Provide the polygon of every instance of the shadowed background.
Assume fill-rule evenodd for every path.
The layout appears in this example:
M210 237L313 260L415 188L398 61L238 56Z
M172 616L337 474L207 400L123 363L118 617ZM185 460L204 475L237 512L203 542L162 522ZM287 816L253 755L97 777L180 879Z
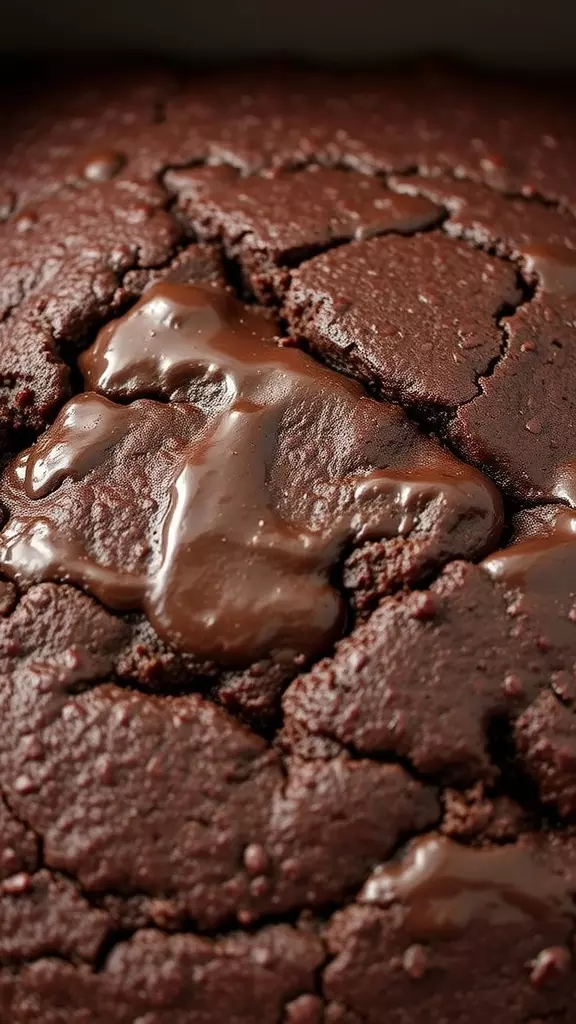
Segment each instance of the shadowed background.
M564 68L576 66L576 4L567 0L523 0L415 0L393 3L374 0L287 0L232 0L216 3L185 0L45 0L3 0L0 48L3 52L29 50L140 50L178 53L204 59L277 53L339 59L370 58L417 52L453 52L484 61L528 67Z

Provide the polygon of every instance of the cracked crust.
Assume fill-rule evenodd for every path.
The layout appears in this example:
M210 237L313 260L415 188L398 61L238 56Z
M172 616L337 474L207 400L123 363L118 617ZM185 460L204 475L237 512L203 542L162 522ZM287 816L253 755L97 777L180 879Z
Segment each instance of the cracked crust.
M451 563L429 589L384 599L368 621L340 643L333 658L317 663L309 674L300 677L289 687L284 697L285 743L305 753L328 740L328 751L335 741L364 755L395 755L409 760L419 772L453 778L465 783L493 778L494 766L487 750L491 722L501 718L513 718L551 677L556 650L541 651L541 618L512 614L504 592L481 568L461 563Z
M469 180L446 181L415 176L392 176L389 180L390 187L404 195L424 197L446 209L449 215L442 228L451 236L464 238L478 247L494 252L501 257L515 259L526 269L527 256L533 247L546 245L565 246L570 249L576 248L576 218L569 212L555 205L537 202L526 197L504 196L486 187Z
M574 896L576 892L576 730L574 549L565 539L522 578L498 576L498 543L548 542L567 506L576 506L572 349L576 340L576 139L569 90L430 67L373 74L279 70L193 75L142 67L104 74L88 69L20 84L0 136L0 438L3 462L50 431L63 404L83 389L77 354L158 281L207 283L236 294L271 320L283 340L370 387L386 434L376 459L375 431L364 433L362 452L342 455L357 467L420 465L433 453L456 465L443 442L488 474L512 501L501 542L476 509L453 520L444 493L416 503L409 528L348 545L332 573L347 606L346 635L320 659L283 665L267 657L238 670L203 661L158 637L141 611L115 613L65 580L21 586L0 578L0 1017L14 1024L402 1024L437 1018L452 1024L535 1024L574 1018ZM150 444L144 463L124 457L89 479L90 509L83 519L75 491L57 497L61 526L112 558L136 558L155 530L142 496L159 460ZM300 415L300 469L312 517L324 466L328 399ZM100 510L126 479L139 496L117 542L119 516L99 525ZM2 529L15 508L3 475ZM419 849L425 877L404 870ZM152 392L164 416L174 397ZM429 931L434 906L446 913Z
M345 757L309 764L292 757L283 764L265 742L198 695L156 700L106 683L76 697L68 696L61 675L46 665L25 670L3 701L12 739L0 758L6 796L17 815L43 837L44 863L77 878L88 892L143 896L148 920L174 927L188 918L207 929L235 919L246 925L263 915L338 901L362 881L367 869L396 845L399 838L434 822L439 812L433 790L414 782L400 766L351 761ZM323 820L322 832L316 831L316 821Z
M21 447L20 439L42 431L53 419L58 409L74 390L70 378L78 348L90 330L94 330L105 319L139 296L150 284L171 272L176 279L223 282L221 261L215 250L193 244L174 254L174 248L164 267L129 269L123 274L112 273L107 265L107 258L75 256L64 262L59 275L47 288L32 293L4 323L0 323L0 445L3 451L13 453ZM4 600L10 601L9 592L4 591Z
M477 392L477 380L498 357L502 343L498 320L502 311L520 302L513 270L502 262L435 234L402 239L391 236L353 244L315 258L294 272L283 308L291 330L296 336L306 338L319 355L339 368L347 367L378 392L407 405L439 413L471 400ZM444 300L447 293L452 296L449 308Z
M334 915L325 934L332 959L324 973L324 990L329 1003L327 1018L332 1023L358 1019L364 1024L380 1024L382 1002L387 1002L386 1019L398 1024L409 1020L432 1019L441 1014L452 1024L477 1024L489 1014L502 1021L502 997L505 992L505 1013L514 1021L562 1010L570 998L571 979L567 961L558 954L558 972L553 965L547 980L553 984L534 984L541 950L559 951L570 945L572 928L568 907L559 905L545 917L534 916L526 907L514 914L502 912L499 929L490 926L490 913L485 918L470 908L473 925L463 932L446 927L442 941L431 945L422 925L414 932L409 897L383 898L377 889L386 873L374 872L355 903ZM563 868L552 838L542 841L529 837L510 847L472 853L472 857L495 856L513 864L516 856L560 882ZM451 922L448 891L446 917Z
M6 110L0 143L1 165L0 177L5 219L22 208L48 198L65 185L85 188L95 181L121 173L128 178L132 176L134 160L138 147L134 145L134 134L144 135L160 122L165 104L177 88L177 76L170 70L152 66L144 67L135 62L132 67L109 64L105 73L93 66L68 65L66 69L38 64L13 85L10 108Z
M53 958L39 959L24 966L18 976L5 967L0 975L0 1006L13 1024L38 1024L45 1021L51 1024L108 1024L113 1020L119 1024L201 1024L206 1020L222 1021L232 1019L239 1024L252 1024L256 1011L262 1024L276 1024L286 1007L315 990L315 973L325 957L318 937L306 930L281 924L264 928L255 935L233 933L219 940L210 940L189 934L170 936L158 931L142 930L126 941L120 941L113 948L100 972L95 974Z
M69 370L59 353L61 344L76 342L115 307L123 274L132 269L159 266L173 256L181 231L162 207L166 199L159 188L122 182L93 186L82 192L70 191L19 213L15 218L0 227L0 347L0 424L40 430L53 416L60 403L70 394Z
M575 370L574 340L576 319L576 301L560 300L554 303L544 295L540 294L503 322L506 340L505 356L495 367L490 377L480 380L480 394L469 404L459 409L449 428L449 435L465 455L479 465L490 466L492 477L516 499L533 502L563 500L572 505L576 499L576 487L573 481L576 453L573 426L576 409L571 381Z
M284 292L290 283L289 268L322 251L347 241L360 240L387 233L411 234L437 223L442 217L441 209L425 198L396 195L383 187L383 182L372 177L355 175L348 172L312 166L299 172L275 172L270 176L242 179L229 167L212 167L168 172L164 178L165 185L177 195L178 206L190 227L206 240L221 243L228 257L238 260L247 285L261 302L272 301Z

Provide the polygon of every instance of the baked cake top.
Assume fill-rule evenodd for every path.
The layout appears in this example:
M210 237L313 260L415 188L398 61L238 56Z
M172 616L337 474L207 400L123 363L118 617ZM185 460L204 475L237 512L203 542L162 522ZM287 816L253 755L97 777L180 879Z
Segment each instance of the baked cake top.
M576 817L576 134L569 88L429 67L378 74L281 70L194 75L142 67L19 82L0 133L0 505L0 1016L16 1024L254 1024L399 1024L439 1018L451 1022L572 1020Z

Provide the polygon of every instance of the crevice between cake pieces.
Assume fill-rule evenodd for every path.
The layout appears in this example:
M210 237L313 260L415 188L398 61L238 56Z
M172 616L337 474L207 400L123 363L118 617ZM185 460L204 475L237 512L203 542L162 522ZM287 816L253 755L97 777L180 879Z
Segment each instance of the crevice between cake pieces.
M475 374L474 383L477 393L453 406L439 406L433 402L411 402L398 388L388 389L374 373L369 379L366 366L355 366L354 355L356 344L352 342L344 348L328 352L310 344L305 335L297 338L298 345L321 365L361 383L366 393L376 401L389 403L400 407L408 419L417 426L421 433L432 435L462 460L463 453L445 432L460 409L472 403L483 394L482 382L492 376L501 362L505 359L509 349L509 339L505 321L516 314L518 310L531 301L537 290L537 283L530 283L523 276L521 270L513 260L470 243L475 248L514 264L517 275L517 287L521 295L516 303L503 302L493 314L494 323L501 336L499 352L490 358L484 368ZM314 298L307 298L299 307L299 319L308 320L314 313L315 302ZM422 231L414 232L413 236L436 231L438 227L442 228L449 216L447 212L444 220ZM281 299L279 317L283 332L290 338L286 317L283 312ZM455 236L448 234L448 239Z
M447 419L453 419L459 410L472 403L484 393L483 381L493 376L497 368L507 355L509 350L509 335L505 321L511 318L524 306L530 303L538 293L538 282L535 278L526 276L523 256L521 251L517 251L514 245L501 239L479 238L472 229L461 226L455 227L452 218L455 211L451 210L449 205L443 204L445 215L439 225L446 237L466 242L470 247L511 265L516 269L516 285L520 295L519 300L514 303L506 302L495 312L495 322L501 333L500 352L491 358L485 369L475 375L476 394L469 398L446 410ZM520 192L512 193L503 193L493 188L485 181L454 173L448 180L456 182L465 180L496 193L504 199L519 199L528 204L541 200L536 196L528 196ZM541 198L542 202L545 206L573 216L573 212L560 203L549 199ZM446 183L446 175L423 175L421 168L411 172L416 176L426 177L432 182ZM415 194L429 198L427 190L419 189ZM396 172L391 172L388 180L393 177Z
M123 301L119 301L113 310L99 316L93 317L90 322L82 325L82 329L76 334L65 334L61 336L55 333L54 326L50 319L42 321L51 333L54 353L57 359L67 367L69 374L69 390L54 407L51 411L50 416L46 418L45 427L49 426L54 420L65 403L85 390L83 381L77 363L78 355L92 343L96 334L104 327L127 311L138 299L138 295L128 295ZM168 258L156 264L141 265L137 256L134 262L121 273L117 275L116 292L121 293L129 276L139 269L144 274L152 274L168 269L185 248L188 240L182 237L174 247ZM27 447L43 431L40 429L20 428L27 433ZM12 450L16 454L24 449L20 447Z
M179 236L172 248L170 255L157 263L142 262L143 247L139 244L135 245L133 262L120 272L115 272L118 290L123 288L127 275L139 270L144 273L165 270L185 247L197 240L195 235L190 233L180 219L172 213L173 198L160 179L158 183L164 193L163 201L158 204L157 210L163 210L171 216L173 222L179 229ZM11 305L0 319L1 326L13 315L17 312L22 304L33 296L45 284L47 288L52 281L66 272L67 264L83 254L81 250L67 252L56 274L45 281L42 280L44 268L40 268L31 283L25 287L21 286L19 299ZM60 188L63 192L81 195L87 183L62 181ZM55 339L56 351L63 362L70 366L70 360L57 348L61 344L74 343L75 339ZM42 310L38 318L51 330L51 322L43 319ZM101 325L98 320L94 320L94 330L107 321L103 317ZM164 109L168 101L158 101L157 106ZM51 198L58 198L58 191ZM203 165L205 161L199 161L199 166ZM91 324L85 331L93 329ZM103 255L110 256L109 252ZM120 314L115 311L115 316Z
M292 249L285 258L274 264L274 271L280 275L283 271L287 273L328 252L376 237L391 235L410 237L437 231L449 216L449 212L438 204L438 216L425 226L410 230L383 228L358 237L353 234L336 235L323 241L305 243L298 249ZM214 166L238 171L240 183L248 178L266 178L266 172L274 169L295 176L315 167L346 172L348 174L380 181L383 193L398 194L390 190L382 174L364 173L342 162L324 163L313 160L305 161L301 164L280 168L264 167L243 175L237 166L229 162L212 163L208 160L196 160L167 166L159 173L158 182L166 189L165 176L173 171ZM248 227L230 240L225 239L222 227L202 240L219 248L225 262L233 268L233 277L230 283L241 301L257 302L256 296L244 271L241 256L242 242L254 234ZM266 288L266 302L275 310L281 309L289 285L289 279L283 287L278 280L269 282ZM178 210L179 197L174 193L168 208L185 230L189 230L185 212ZM203 201L200 195L199 204Z
M37 314L38 322L50 332L54 356L59 362L67 367L69 375L69 386L66 391L50 410L49 415L43 414L43 425L34 427L18 424L15 410L10 410L11 416L15 425L10 425L11 436L17 440L17 446L10 444L10 455L16 455L31 444L54 420L63 406L74 396L84 391L84 386L77 364L78 354L92 342L96 333L113 320L119 317L137 301L138 295L127 295L123 301L118 301L116 306L100 316L95 316L76 333L72 332L60 336L56 333L53 322L42 312ZM121 293L125 287L128 277L136 271L152 275L166 270L193 241L182 232L167 258L157 263L143 266L140 261L141 251L137 249L133 262L120 273L116 275L116 294ZM23 294L20 302L12 307L10 312L2 322L5 327L10 317L16 314L23 302L32 297L36 288L32 287ZM66 273L66 260L61 269L61 273ZM24 421L26 414L25 406L21 415Z
M112 928L104 938L92 964L92 974L102 974L106 969L109 957L118 945L133 938L136 933L143 929L132 929ZM163 931L156 927L154 931Z
M486 777L468 778L462 776L457 767L448 766L436 772L425 772L418 769L408 755L397 754L393 750L364 752L329 731L318 734L318 738L332 745L354 762L366 762L400 767L412 781L437 792L440 804L440 813L437 821L399 842L399 848L414 838L442 825L446 815L444 797L447 790L453 790L463 795L478 783L482 784L486 798L490 800L506 797L512 800L526 815L534 831L542 832L552 828L561 828L566 824L565 820L541 800L537 785L525 771L518 756L514 738L514 718L504 713L496 713L488 717L485 726L485 751L490 765L497 773L493 780ZM304 761L331 760L338 755L330 750L323 759L321 755L307 757L305 753L299 755ZM515 840L509 838L491 840L497 845L504 845ZM458 841L465 845L475 840L458 837ZM543 689L549 689L556 695L551 685L547 684Z
M321 349L316 345L312 344L305 334L295 336L294 332L290 331L282 300L276 314L280 329L280 339L296 344L320 365L360 384L368 396L378 402L397 406L411 423L424 435L431 435L440 440L445 447L449 447L449 441L444 438L442 431L456 412L458 407L440 407L432 402L411 402L398 389L387 390L375 372L368 376L369 368L359 363L355 363L354 354L357 346L353 340L345 346L332 349ZM299 319L306 319L314 313L316 300L309 297L299 304Z
M311 931L319 941L323 942L321 932L333 914L353 905L371 873L380 861L377 861L366 873L360 882L343 893L341 898L317 905L304 904L276 913L259 914L251 923L240 923L234 914L229 915L214 926L201 926L193 916L182 914L174 928L163 926L151 919L147 920L143 917L143 923L133 927L123 926L112 921L92 962L93 973L102 973L106 968L109 957L117 945L131 939L143 931L153 931L168 938L190 935L208 942L216 943L236 935L255 938L265 930L282 925L291 927L296 931ZM141 902L170 901L171 895L133 892L124 893L111 889L103 891L86 891L74 876L66 872L48 867L48 871L55 877L60 876L73 884L79 896L94 910L111 914L106 901L112 898L119 901L142 900ZM398 845L398 850L418 835L414 834Z
M185 170L206 166L215 167L228 167L238 172L239 180L255 177L265 177L271 173L296 174L312 169L341 171L367 178L380 180L384 187L393 191L390 187L390 180L397 176L421 178L433 183L437 182L441 184L467 182L481 187L505 200L519 199L532 204L538 204L576 218L575 212L571 205L534 187L524 191L520 189L502 189L482 175L447 165L431 168L429 164L414 162L401 162L384 166L375 166L373 162L365 161L353 154L348 154L332 159L318 154L300 158L294 157L280 164L264 159L257 164L247 165L240 158L236 160L231 152L223 159L220 150L216 157L207 145L206 155L164 165L156 179L162 184L164 175L170 171Z
M288 275L293 271L301 268L318 257L337 249L344 248L365 242L374 238L385 237L390 235L408 238L434 233L441 229L449 213L439 208L438 218L428 224L411 231L391 228L376 229L360 236L347 234L340 236L336 236L323 242L311 243L302 246L299 251L292 250L289 256L274 266L279 273L285 271ZM281 308L288 292L291 282L288 276L286 285L279 290L270 294L270 302L273 307ZM251 235L248 230L245 235Z
M6 465L9 461L32 445L37 438L38 432L34 428L27 426L13 426L11 425L7 427L8 433L8 440L6 446L0 455L0 474L5 469ZM2 519L2 515L1 492L0 494L0 529L3 524Z
M312 971L312 987L295 988L282 998L279 1008L277 1024L288 1024L290 1018L286 1015L290 1006L303 997L311 996L317 1000L323 1015L329 1004L323 994L323 975L326 968L334 958L328 951L322 935L316 937L324 952L323 959L319 966ZM8 970L13 977L17 978L22 969L56 961L80 972L88 966L85 962L78 962L56 950L45 952L36 957L24 958L16 962L8 961L2 964L3 970ZM117 930L105 942L94 964L90 969L89 974L94 977L106 974L110 957L119 944L129 941L141 931L149 929L139 929L132 931ZM215 959L225 960L233 959L217 951ZM354 1018L360 1021L360 1017L356 1014ZM186 934L178 932L165 934ZM170 1008L165 1006L160 1012ZM138 1020L145 1018L139 1016ZM223 1020L220 1024L226 1024Z
M381 750L361 751L353 743L347 742L331 731L325 731L309 734L310 740L318 739L332 745L335 750L328 753L324 756L316 754L312 756L298 750L296 756L305 761L331 761L343 753L351 762L359 763L366 762L386 766L400 767L412 781L427 787L441 791L447 780L440 780L438 775L421 773L415 766L408 755L404 755L397 753L391 749Z
M287 924L297 927L302 925L304 917L310 925L316 924L320 927L328 921L334 913L354 903L371 873L378 864L392 859L410 842L440 825L442 818L442 806L440 800L438 818L420 829L411 829L399 835L393 847L374 859L356 883L343 887L338 897L318 904L305 901L283 911L259 914L248 924L239 922L235 914L231 913L214 926L203 927L196 918L183 912L175 929L164 928L151 919L141 926L131 929L114 926L113 919L95 961L101 970L112 948L120 942L146 927L168 935L193 934L203 938L216 940L238 932L254 936L264 928L279 924ZM71 883L80 897L93 909L111 913L106 904L106 899L151 901L158 900L177 900L178 894L124 890L108 886L102 889L87 889L77 874L50 860L45 854L43 833L38 831L27 818L14 812L11 802L6 796L6 788L0 780L0 795L14 820L34 836L37 844L37 861L31 877L45 869L54 878L60 877ZM428 788L439 789L430 778L421 777L405 759L393 757L370 758L384 764L401 765L412 781L419 781ZM289 781L285 756L280 756L279 761L285 784ZM280 795L285 797L285 789L283 785Z
M322 1005L322 1016L321 1020L324 1020L324 1014L328 1005L328 1001L324 991L324 975L326 970L334 958L330 952L323 934L320 931L317 936L322 946L324 954L323 961L313 970L313 989L311 994L315 995ZM287 1000L283 1008L283 1015L280 1019L279 1024L288 1024L285 1017L287 1006L293 1000ZM320 1020L317 1024L321 1024Z
M203 692L202 684L192 690L188 687L175 687L169 691L164 686L161 691L139 685L137 681L118 677L115 672L113 675L107 674L107 678L124 688L156 698L163 695L183 695L198 691ZM430 417L420 411L420 415L416 416L414 408L407 406L396 398L396 402L419 427L429 431L438 429L438 421L431 422ZM86 333L82 339L76 343L62 340L59 344L69 366L76 366L74 357L70 351L66 351L71 345L75 344L75 354L93 339ZM242 277L239 261L228 257L227 266L227 276L229 284L234 292L238 294L238 279ZM183 236L175 247L169 258L150 270L159 270L168 268L185 244L194 240L194 236L186 236L184 231ZM267 729L265 738L272 742L282 726L282 717L280 716L272 725L272 730ZM114 318L131 306L136 299L130 298L114 312ZM118 287L122 288L126 276L137 268L137 262L133 267L127 268L120 277ZM113 318L104 317L89 329L91 334ZM496 315L499 324L502 317L511 313L510 306L498 311ZM503 337L503 350L494 362L491 373L505 353ZM249 721L249 727L256 733L261 734L253 721ZM350 616L348 633L354 628L354 620ZM520 306L531 297L524 293ZM226 708L228 714L237 719L242 717L238 714L233 714ZM217 690L215 694L208 694L208 699L217 699ZM314 352L314 356L320 364L325 362L318 357L318 353ZM393 758L389 763L401 763L399 758ZM375 398L382 399L382 394L373 394ZM329 656L334 652L328 651L322 656ZM280 334L284 334L285 328L282 324ZM340 366L338 372L347 372ZM221 246L215 246L216 251L221 250ZM420 585L426 585L426 581L420 581ZM291 681L287 680L283 690ZM338 568L341 573L342 562ZM416 584L412 589L419 589ZM370 393L370 387L365 389ZM343 591L340 583L339 590ZM347 375L351 376L349 369Z
M517 270L517 284L520 294L519 300L515 303L503 303L495 315L496 323L501 335L500 352L492 358L484 372L477 375L475 383L478 390L477 395L460 405L459 408L468 405L481 395L485 393L484 382L492 377L501 363L505 360L509 352L510 338L506 321L515 316L520 309L532 301L536 291L536 285L530 285L524 278L520 270Z
M42 280L42 269L34 276L31 286L24 288L20 282L18 288L19 293L18 297L12 302L6 306L3 312L0 316L0 328L4 328L9 325L11 319L19 309L22 304L33 294L40 285Z
M374 870L382 864L396 860L411 842L427 835L442 823L442 811L440 806L438 819L419 829L411 829L399 835L397 841L379 857L375 857L356 883L343 888L339 897L319 903L304 902L284 910L259 914L250 923L240 923L233 912L214 926L202 926L193 916L184 914L173 929L162 926L153 921L131 928L113 925L104 940L95 960L95 970L102 971L112 949L120 942L130 938L144 930L152 930L167 936L192 935L213 942L238 934L245 936L256 936L266 929L280 925L288 925L297 930L310 931L324 944L322 930L330 921L333 915L356 904L359 896ZM92 908L110 913L106 905L106 900L111 897L120 900L140 899L144 901L167 900L174 898L167 894L132 892L127 893L108 888L101 891L84 889L75 876L60 869L53 869L48 866L48 870L67 879L74 884L78 892ZM326 951L326 960L317 970L317 974L322 973L331 958Z
M576 214L570 203L564 202L556 196L548 195L540 189L531 186L525 190L499 187L480 174L475 174L462 167L458 169L451 166L445 166L432 170L429 165L413 163L405 169L399 168L393 168L380 172L385 177L387 184L396 176L400 176L404 178L421 178L433 184L448 185L452 183L466 182L485 189L489 193L494 194L504 200L520 200L528 204L539 205L570 216L576 220Z
M386 399L400 406L409 419L413 421L423 433L432 434L446 448L465 464L476 466L501 489L501 485L493 475L489 467L470 459L467 453L449 433L449 429L461 409L471 405L486 393L484 382L494 376L500 366L507 358L510 348L510 336L506 324L522 307L531 302L537 290L537 285L528 283L518 269L517 278L521 297L517 303L503 303L494 315L495 324L500 333L501 339L498 353L491 357L485 368L475 374L474 385L477 392L469 398L442 410L420 403L418 407L413 407L399 396L389 397L375 389L368 389L372 396L378 400ZM563 503L563 499L543 497L532 501L523 498L522 508L537 507L544 504L554 504ZM512 496L501 493L507 505L504 528L509 527L512 514L520 508L507 508L516 505Z
M438 797L440 808L438 819L419 831L412 833L398 844L400 848L414 838L442 825L445 815L443 800L447 788L464 794L471 786L479 782L486 786L489 797L493 795L509 795L499 791L492 793L492 788L497 789L497 783L493 785L481 777L475 779L464 777L458 767L447 764L445 768L434 771L425 772L418 769L408 754L399 754L391 749L375 751L361 751L354 744L344 741L333 733L328 731L311 736L330 743L354 763L368 762L384 766L400 767L410 780L425 788L434 790ZM304 753L298 755L304 760L310 761L323 760L329 761L338 755L330 751L323 759L321 755L308 756ZM492 767L498 771L499 766L492 758L488 734L490 727L488 723L486 730L486 753Z
M557 828L564 824L561 818L555 814L553 809L545 805L541 800L537 785L526 772L519 757L514 737L514 720L508 713L492 716L486 728L487 748L491 762L498 770L499 776L495 784L495 795L510 797L529 817L538 832L545 831L549 828Z
M102 970L111 951L119 942L129 940L141 931L150 930L169 937L191 935L209 942L216 942L238 934L257 937L264 930L280 925L287 925L297 930L311 930L316 934L335 912L353 903L366 881L365 877L360 884L343 895L341 900L334 900L318 906L304 904L276 913L261 914L250 923L240 923L235 915L231 913L216 925L202 927L192 915L182 914L173 928L160 925L151 919L140 925L132 927L116 925L113 921L94 961L96 971ZM84 890L73 877L58 871L54 872L74 883L79 894L92 909L111 914L106 901L112 898L120 901L140 900L144 902L165 901L169 902L172 897L166 894L126 893L110 890L100 892Z
M233 153L224 154L220 148L215 155L210 149L211 143L206 146L204 155L167 163L157 173L157 181L163 185L164 176L173 171L195 170L203 167L216 168L226 168L237 172L239 182L252 178L265 178L279 175L297 175L308 170L335 170L358 175L364 178L379 179L386 185L386 174L399 174L418 173L417 167L411 164L408 171L399 170L391 171L369 169L363 170L348 159L344 158L331 160L313 156L294 157L287 161L279 164L265 159L257 164L248 165L240 159L236 159Z

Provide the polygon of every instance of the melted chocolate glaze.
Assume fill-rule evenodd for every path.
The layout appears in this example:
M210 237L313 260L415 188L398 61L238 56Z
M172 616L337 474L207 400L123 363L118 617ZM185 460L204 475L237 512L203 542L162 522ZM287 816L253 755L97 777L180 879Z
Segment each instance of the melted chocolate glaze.
M493 925L512 923L527 918L540 922L564 912L569 915L571 903L565 881L540 865L530 850L519 845L509 845L484 850L465 847L445 837L430 835L412 842L402 860L377 870L365 886L361 896L362 901L387 906L398 902L405 907L404 928L411 941L426 941L459 934L474 921L480 920Z
M225 292L198 286L163 282L152 287L128 314L105 328L79 362L88 386L106 396L89 393L72 400L33 448L9 468L5 479L12 516L0 539L0 567L22 583L57 578L83 585L112 609L142 608L161 637L183 650L224 665L244 665L271 653L278 659L320 654L342 631L345 605L331 581L331 571L346 543L409 534L426 506L441 503L449 526L474 520L481 524L478 554L495 544L503 518L498 493L481 475L423 437L406 437L404 463L398 454L391 466L385 431L409 429L398 411L370 399L357 384L321 366L298 348L276 345L274 327L261 314L249 311ZM130 520L142 514L138 491L128 481L133 470L125 451L135 463L148 458L148 477L154 477L153 522L148 549L119 556L121 532L113 513ZM97 478L105 491L113 474L119 490L91 542L79 530L72 537L57 505L76 488L80 521L91 519L90 481ZM313 420L312 446L304 428ZM142 396L169 399L166 404Z
M576 250L563 245L542 244L525 247L522 253L526 272L538 280L543 291L548 294L566 298L576 298Z
M558 874L576 892L576 564L572 525L547 518L554 502L576 508L576 281L576 138L571 83L524 82L439 69L324 73L275 68L188 75L126 64L73 71L68 60L8 70L10 96L0 132L0 442L14 452L24 437L42 438L2 476L0 534L7 570L27 588L0 579L0 1018L11 1023L216 1024L364 1024L574 1022L574 916ZM464 459L484 468L513 501L516 548L496 555L498 502L486 483L420 435L398 409L371 401L336 375L313 376L301 353L287 366L269 321L228 302L156 293L160 311L146 305L112 325L84 359L87 393L67 406L75 380L62 358L177 265L181 281L216 280L220 251L260 302L280 303L292 330L324 361L446 430ZM284 703L282 753L233 717L271 728L293 666L262 660L239 673L197 663L195 649L231 667L259 652L317 651L342 628L342 594L358 618L345 641L293 683ZM390 861L400 842L432 828L474 847L447 846L430 834ZM383 902L351 898L378 863ZM411 197L390 196L390 174L410 168ZM143 612L114 615L90 595ZM180 251L187 236L211 241L204 251ZM155 635L146 616L175 644L191 650L180 654ZM517 291L517 268L535 287L532 297ZM413 236L361 240L389 231ZM225 339L211 329L225 319Z
M573 571L576 558L576 513L566 508L558 508L553 518L547 525L542 534L521 539L507 548L493 553L483 561L483 565L493 578L511 587L519 587L528 592L532 591L553 600L556 594L562 594L576 586L576 578Z

